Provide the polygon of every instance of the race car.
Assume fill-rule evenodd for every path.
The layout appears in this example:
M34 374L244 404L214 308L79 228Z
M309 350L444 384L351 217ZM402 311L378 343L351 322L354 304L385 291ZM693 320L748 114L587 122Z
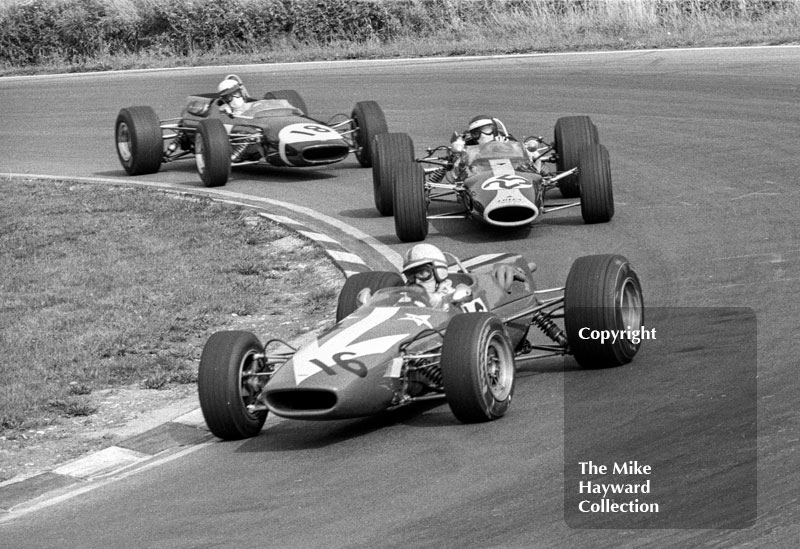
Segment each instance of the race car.
M459 136L455 133L449 145L427 148L425 157L414 159L414 146L411 137L403 133L387 133L375 136L372 148L373 184L375 207L382 216L394 215L396 235L403 242L423 241L428 233L428 220L473 217L493 227L519 227L529 225L542 214L579 206L584 223L609 222L615 213L609 155L606 147L599 143L597 128L588 116L560 117L555 124L554 141L549 143L542 137L526 137L520 142L510 136L502 123L496 119L502 139L460 149L454 146ZM429 216L429 208L432 202L455 202L460 206L457 211ZM564 203L545 203L546 192L557 187L563 198L581 200Z
M419 285L408 285L399 273L374 271L354 274L346 280L338 299L336 324L298 349L279 339L268 339L265 344L249 331L222 331L212 334L204 346L199 364L198 391L202 413L211 432L220 439L233 440L257 436L269 412L288 419L323 420L368 416L427 399L445 399L457 420L468 423L496 420L507 413L514 391L517 359L571 355L584 368L614 367L631 362L642 344L634 338L596 339L588 335L636 330L644 325L644 308L641 285L636 271L622 255L597 255L580 257L572 264L564 287L537 291L533 275L536 266L513 254L480 255L463 261L447 253L452 262L449 276L455 290L437 306ZM521 275L508 287L498 281L498 265L509 265Z
M135 106L121 109L116 119L115 130L116 151L123 167L130 176L157 173L162 163L194 157L199 175L205 187L223 186L229 179L232 166L265 163L274 166L311 167L337 163L353 152L362 167L371 167L371 146L374 136L387 131L386 116L375 101L357 101L350 116L338 113L325 122L310 117L304 100L294 89L266 92L261 100L249 99L243 112L234 115L226 113L219 93L203 93L189 96L180 118L161 120L150 106ZM227 78L242 83L238 76L228 74Z

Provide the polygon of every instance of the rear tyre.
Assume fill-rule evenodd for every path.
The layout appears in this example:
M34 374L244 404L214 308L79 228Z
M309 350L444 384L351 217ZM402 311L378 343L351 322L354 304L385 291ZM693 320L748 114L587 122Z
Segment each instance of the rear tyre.
M412 242L424 240L428 234L427 203L425 192L425 176L423 168L416 161L402 161L396 163L394 167L394 176L392 180L394 207L394 217L396 233L399 239L404 242Z
M355 129L355 135L354 140L357 148L355 152L356 157L362 167L370 167L372 164L371 150L374 137L379 134L388 133L387 125L383 111L377 103L373 101L363 101L356 103L352 112L351 117L354 121Z
M414 151L413 142L410 136L404 133L385 133L376 135L373 140L371 151L372 158L371 162L373 174L374 201L377 210L383 216L392 215L394 211L393 198L392 175L398 161L414 161Z
M584 147L591 144L599 143L599 138L597 128L588 116L572 116L559 118L555 124L554 133L554 143L557 154L557 170L561 172L569 170L577 166L579 151ZM580 196L580 186L577 176L570 176L558 181L558 186L564 198L576 198Z
M156 173L160 168L163 158L163 141L159 118L151 107L145 106L135 106L121 109L117 117L115 125L115 140L118 157L125 171L130 175L142 175Z
M211 336L205 345L201 356L198 375L198 394L202 412L210 431L216 436L225 440L237 440L255 436L260 432L267 417L267 411L249 412L247 406L256 403L256 397L265 383L265 376L253 376L259 371L260 363L256 356L263 353L263 346L254 334L243 331L224 331L215 333Z
M205 187L213 187L225 185L230 176L231 168L231 151L229 138L224 126L219 119L207 119L199 122L195 138L195 157L198 173Z
M514 353L503 323L491 313L463 313L452 318L444 337L441 358L442 381L448 403L455 417L463 423L485 422L500 418L506 413L511 402L514 389L515 375Z
M602 223L610 221L614 214L614 206L612 182L608 150L602 144L594 144L580 149L577 163L581 200L581 212L584 222L588 224L595 223Z
M276 91L271 91L264 94L263 99L283 99L288 101L293 106L302 111L303 115L309 116L305 101L303 99L297 91L293 90L280 90Z
M565 328L570 349L581 368L598 368L613 367L628 363L634 358L642 343L633 343L628 330L640 330L644 324L644 307L641 285L637 274L626 258L620 255L609 255L580 256L573 264L568 275L564 292ZM615 341L608 340L604 342L592 335L599 336L602 332L618 334Z
M336 314L336 323L347 317L359 307L358 294L363 290L368 288L373 293L379 289L391 287L396 287L404 285L404 280L400 274L396 272L369 271L369 272L356 273L347 278L339 295Z

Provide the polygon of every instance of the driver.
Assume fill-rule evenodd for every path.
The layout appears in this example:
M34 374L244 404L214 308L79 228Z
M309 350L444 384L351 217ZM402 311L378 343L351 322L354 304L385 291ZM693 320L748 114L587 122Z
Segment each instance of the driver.
M448 277L447 261L442 251L434 245L422 243L411 247L406 254L402 272L407 281L407 285L416 285L422 287L429 295L432 306L437 307L442 303L444 297L454 292L453 283Z
M219 84L217 88L220 100L220 111L231 116L238 116L246 109L248 96L243 84L238 76L232 74L225 77Z
M453 283L448 277L447 261L442 251L434 245L424 243L413 246L406 254L402 272L407 281L407 285L419 285L428 293L433 307L441 305L445 296L452 294L455 290ZM501 263L494 267L494 276L498 284L505 292L510 293L513 282L518 281L525 282L526 278L524 273L515 266Z

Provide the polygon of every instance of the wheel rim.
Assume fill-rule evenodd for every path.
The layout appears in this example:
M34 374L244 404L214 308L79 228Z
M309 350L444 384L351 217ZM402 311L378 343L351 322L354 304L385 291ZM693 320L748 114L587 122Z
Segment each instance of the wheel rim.
M117 146L119 155L123 162L128 163L131 161L132 157L131 137L130 130L125 122L121 122L117 128Z
M484 355L482 373L483 379L492 395L495 400L500 401L506 400L510 394L513 386L514 367L513 362L513 358L510 347L505 340L499 333L494 333L487 343L486 353Z
M204 174L206 170L204 154L204 149L202 136L198 134L195 139L195 157L198 173L202 175Z
M638 286L631 277L626 277L623 281L618 296L618 301L619 313L623 328L639 329L642 325L642 320L643 316L642 311L642 297Z
M256 353L251 351L244 356L240 364L238 386L239 397L243 406L252 417L256 415L247 407L257 404L258 400L258 396L269 378L267 376L259 375L259 362L256 358Z

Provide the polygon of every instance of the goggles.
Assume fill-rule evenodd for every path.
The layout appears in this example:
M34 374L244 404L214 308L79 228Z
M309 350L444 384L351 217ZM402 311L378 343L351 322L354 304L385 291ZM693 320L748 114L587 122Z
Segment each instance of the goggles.
M494 129L490 126L483 126L483 127L472 129L470 133L473 139L478 139L482 135L489 135L493 134Z
M431 264L426 264L412 269L406 273L407 278L411 281L425 282L429 280L434 277L434 268Z

